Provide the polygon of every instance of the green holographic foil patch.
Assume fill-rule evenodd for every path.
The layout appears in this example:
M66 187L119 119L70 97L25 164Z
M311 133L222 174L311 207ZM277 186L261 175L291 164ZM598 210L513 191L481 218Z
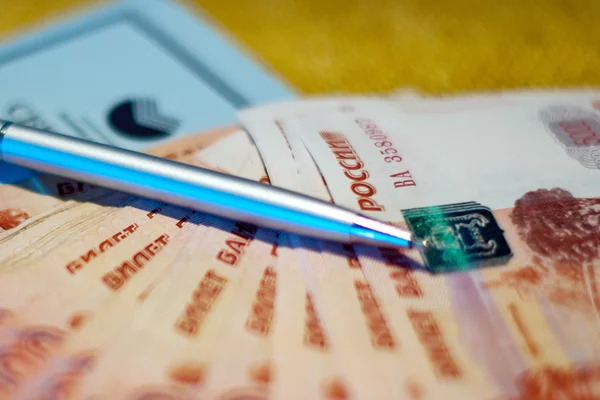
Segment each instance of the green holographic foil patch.
M406 222L413 233L417 238L428 242L429 248L422 251L425 261L432 272L446 272L467 270L484 266L503 264L512 256L512 252L503 232L490 209L476 202L467 202L445 205L410 209L402 211Z

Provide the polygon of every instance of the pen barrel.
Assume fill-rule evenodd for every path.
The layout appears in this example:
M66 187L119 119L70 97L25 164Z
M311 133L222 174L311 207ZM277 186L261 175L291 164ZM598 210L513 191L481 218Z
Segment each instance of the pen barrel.
M342 242L350 240L350 230L357 213L314 198L249 180L140 153L95 143L68 136L12 124L6 122L0 129L0 158L4 161L47 173L72 179L208 213L273 229Z

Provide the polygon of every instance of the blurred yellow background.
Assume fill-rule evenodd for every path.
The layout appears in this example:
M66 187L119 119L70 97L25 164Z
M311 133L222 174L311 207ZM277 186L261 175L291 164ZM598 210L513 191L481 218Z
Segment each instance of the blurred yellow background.
M463 91L521 87L599 85L600 78L600 0L292 0L186 0L201 7L263 61L282 75L303 93L348 92L382 92L404 87L412 87L431 93L447 93ZM2 20L0 33L6 33L77 5L98 2L93 0L0 0Z

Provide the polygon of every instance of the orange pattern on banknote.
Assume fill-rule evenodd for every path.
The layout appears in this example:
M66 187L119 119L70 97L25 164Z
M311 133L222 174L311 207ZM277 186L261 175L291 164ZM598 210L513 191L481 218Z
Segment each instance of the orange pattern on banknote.
M362 311L366 319L372 344L374 348L378 348L392 350L396 348L397 344L387 324L379 303L369 285L366 281L356 280L354 285L357 292Z
M268 400L268 390L262 387L251 387L239 388L233 389L217 397L218 400Z
M249 372L249 376L250 380L256 383L267 385L272 381L273 377L273 369L271 363L268 361L258 361L251 366Z
M215 270L211 269L204 276L193 293L191 299L187 304L185 309L176 322L175 327L176 331L187 336L196 336L204 319L208 314L219 295L224 289L226 284L228 283L228 279L217 274Z
M488 288L503 286L514 288L521 296L543 296L553 303L586 313L592 313L598 302L598 290L595 278L596 272L592 264L600 256L600 199L576 199L567 191L556 188L551 190L539 190L527 193L516 202L511 214L511 218L520 237L534 253L529 265L525 265L513 270L501 273L499 279L485 283ZM587 288L587 284L591 285L591 300Z
M54 373L45 381L40 389L39 397L37 396L34 398L42 398L45 400L62 400L77 399L81 397L78 394L78 386L82 378L91 371L96 357L91 353L83 353L65 360L61 364L67 364L58 373Z
M80 312L76 312L69 318L68 322L68 326L72 329L77 330L83 327L88 320L90 319L93 314L94 313L90 312L78 311Z
M277 233L273 244L271 249L270 254L273 257L278 257L279 239L279 233Z
M30 217L25 211L19 209L15 209L11 208L12 209L6 209L0 210L0 228L4 230L8 230L16 227L26 220Z
M169 235L165 233L162 234L134 254L131 258L125 261L111 271L105 274L102 278L102 281L110 290L117 291L148 262L160 252L169 242Z
M411 400L420 400L424 398L425 397L424 393L425 391L422 385L419 383L413 380L407 380L406 385L406 390L408 395L410 396Z
M452 379L458 379L462 377L462 371L458 364L451 353L438 323L434 315L431 311L415 310L408 309L407 314L415 332L420 342L424 348L437 376L441 378Z
M263 336L267 336L271 329L274 312L276 289L276 273L275 269L271 267L267 267L264 271L248 318L245 325L246 329L250 332Z
M385 264L389 269L389 276L394 282L394 286L397 294L401 297L418 298L422 298L424 295L423 289L412 271L412 265L413 261L396 249L390 249L380 248L379 252Z
M231 266L237 266L244 254L246 249L254 239L257 231L257 227L248 223L236 222L231 232L233 236L226 239L224 248L219 251L216 257L219 261Z
M322 131L318 133L328 146L342 169L345 177L349 180L350 190L356 197L357 204L361 210L368 211L385 211L384 207L376 202L373 197L377 192L375 186L367 181L371 174L365 169L365 165L349 141L344 134L337 132L330 132Z
M182 229L185 222L189 221L190 217L189 215L186 215L181 218L181 219L176 222L176 227L179 227L177 228Z
M314 304L311 296L307 291L306 296L306 308L305 306L306 313L304 335L304 344L322 350L327 350L328 346L325 334L322 327L322 324L315 311Z
M76 271L82 269L84 265L90 262L100 254L105 252L125 239L135 232L139 227L139 225L134 223L115 233L103 240L96 246L86 251L76 259L66 264L65 269L72 275L76 273Z
M182 384L191 385L195 385L201 383L205 380L206 376L206 368L202 365L198 365L192 361L187 363L183 363L174 367L170 368L168 373L169 377L173 382Z
M157 207L155 208L146 214L146 215L149 219L153 219L155 215L156 215L162 211L162 207Z
M519 235L534 252L550 259L558 261L582 263L591 261L597 257L600 249L600 220L600 199L576 199L567 191L555 188L551 190L539 190L527 193L520 199L516 201L511 217L514 224L518 227Z
M518 308L516 304L510 303L508 307L514 322L516 326L524 340L527 346L529 353L534 357L540 357L540 351L538 346L530 333L527 328L525 324Z
M548 274L549 268L544 265L541 258L538 256L533 256L531 261L532 265L523 266L517 269L501 273L498 280L486 282L485 286L489 288L507 286L515 288L518 292L525 293L530 289L536 287L542 283L544 276Z
M332 378L324 382L323 387L323 391L325 399L332 400L346 400L350 398L348 389L346 385L341 378L337 377Z
M43 364L52 352L53 352L63 343L66 333L62 330L50 327L38 326L28 326L30 327L19 328L16 336L16 340L0 347L0 393L11 393Z
M600 365L588 365L579 367L565 368L561 368L549 366L534 370L528 371L518 377L516 384L519 391L519 396L510 400L596 400L600 398Z
M137 389L130 395L126 398L132 400L199 400L199 398L186 391L186 389L174 386L164 385L156 385L158 386L144 387Z
M148 297L155 287L155 285L154 284L150 284L148 287L137 296L137 300L141 302L145 300Z

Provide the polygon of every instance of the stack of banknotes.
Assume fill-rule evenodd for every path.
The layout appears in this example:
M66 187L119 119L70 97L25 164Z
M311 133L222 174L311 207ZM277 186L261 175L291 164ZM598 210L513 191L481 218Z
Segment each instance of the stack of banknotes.
M413 92L387 96L318 97L242 110L239 125L191 135L149 150L151 154L252 179L324 199L405 228L433 244L428 250L392 250L319 241L220 218L46 174L0 189L0 379L0 399L411 399L544 400L600 398L600 269L600 177L600 92L588 91L486 93L457 97L423 97Z

